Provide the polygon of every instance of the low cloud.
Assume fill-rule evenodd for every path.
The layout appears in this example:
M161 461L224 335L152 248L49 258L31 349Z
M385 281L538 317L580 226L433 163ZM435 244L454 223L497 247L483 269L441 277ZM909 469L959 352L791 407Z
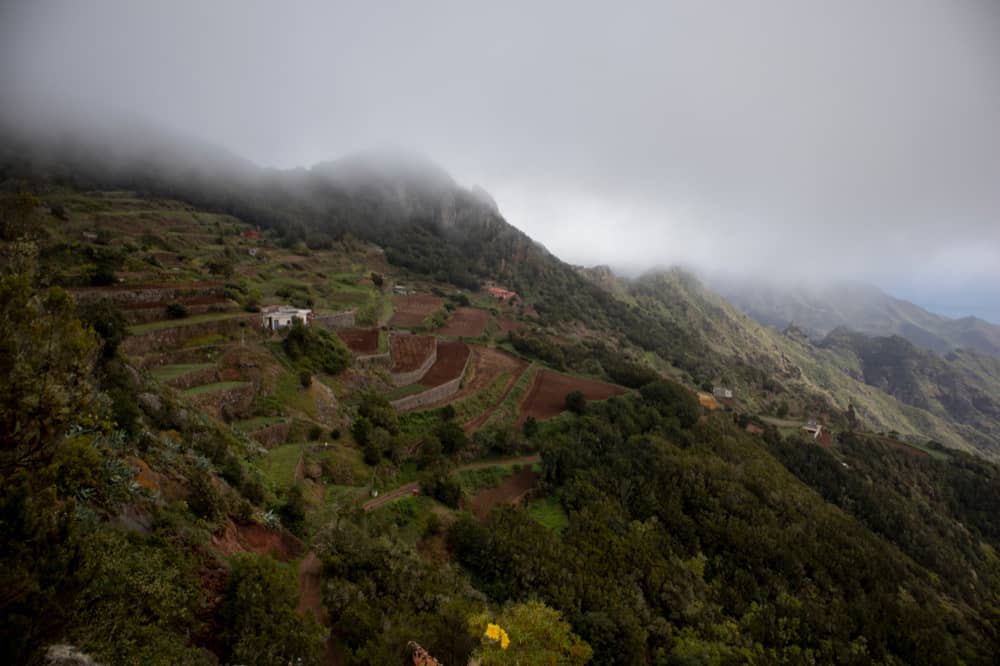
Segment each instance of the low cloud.
M573 263L605 263L630 272L672 263L791 279L869 279L886 286L965 285L1000 281L1000 5L990 0L849 0L834 3L791 0L751 3L693 0L598 7L571 3L338 3L177 2L160 6L129 2L38 2L0 8L0 79L5 95L25 107L57 106L89 117L128 112L210 140L260 164L285 168L310 164L374 146L405 145L431 156L466 184L478 183L491 192L509 220Z

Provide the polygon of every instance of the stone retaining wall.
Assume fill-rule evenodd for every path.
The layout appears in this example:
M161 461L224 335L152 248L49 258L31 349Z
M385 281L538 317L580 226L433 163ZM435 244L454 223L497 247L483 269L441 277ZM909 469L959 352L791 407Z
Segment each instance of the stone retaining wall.
M187 340L203 336L215 334L238 334L240 322L244 322L250 327L256 321L257 315L248 314L227 319L184 325L184 320L178 320L178 325L173 327L130 336L126 338L121 347L124 353L131 356L137 356L181 347Z
M361 356L356 356L354 359L354 364L360 368L366 368L376 366L381 366L387 368L391 367L391 355L387 351L386 353Z
M128 324L135 325L166 319L166 304L158 303L147 307L127 309L122 309L121 312ZM190 304L180 301L191 315L195 315L226 311L235 307L234 303L225 299L213 299L212 303L204 303Z
M312 321L313 325L320 326L328 330L332 330L344 328L352 328L356 326L356 308L343 312L320 314L314 314Z
M462 371L455 379L417 394L406 396L390 403L398 412L409 411L432 404L450 397L459 391L472 358L471 352Z
M423 377L435 363L437 358L436 343L435 346L426 360L420 367L412 371L397 373L391 373L391 379L396 386L402 386L415 383Z
M288 437L291 430L292 424L289 420L285 422L277 423L247 434L250 438L256 441L266 448L271 449L284 444Z
M225 290L223 282L204 282L168 283L133 285L124 285L112 287L87 287L70 289L70 293L78 304L87 304L106 299L118 306L166 303L192 297L209 298L225 298Z
M192 371L166 381L165 384L177 390L185 390L193 387L222 381L219 376L219 369L215 366Z
M219 390L187 397L188 402L193 406L218 419L222 419L224 410L237 416L251 407L255 394L255 387L253 383L246 384L228 389Z

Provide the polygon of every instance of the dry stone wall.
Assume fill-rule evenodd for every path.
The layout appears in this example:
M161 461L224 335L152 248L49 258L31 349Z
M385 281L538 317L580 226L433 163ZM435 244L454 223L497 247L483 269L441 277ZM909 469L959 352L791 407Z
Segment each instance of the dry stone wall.
M417 394L406 396L390 403L399 412L414 410L446 399L457 393L461 387L472 356L470 353L462 371L455 379Z
M402 386L414 383L420 380L428 371L433 366L437 359L436 344L435 347L421 366L412 371L396 373L391 373L391 379L396 386Z
M178 320L178 325L168 328L130 336L122 343L122 349L126 354L138 356L181 347L186 341L199 337L216 334L223 335L234 334L239 331L240 322L244 322L247 326L251 326L256 321L257 315L248 314L217 321L210 321L184 325L184 320Z

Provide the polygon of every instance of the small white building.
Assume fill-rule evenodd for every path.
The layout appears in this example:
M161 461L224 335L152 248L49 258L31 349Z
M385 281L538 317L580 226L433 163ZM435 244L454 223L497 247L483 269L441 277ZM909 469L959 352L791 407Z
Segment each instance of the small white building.
M294 319L300 319L306 326L311 321L313 314L311 309L297 308L286 305L276 305L263 308L261 312L261 326L269 330L278 330L290 326Z
M721 399L733 399L733 391L730 389L723 386L713 386L713 394L716 398Z

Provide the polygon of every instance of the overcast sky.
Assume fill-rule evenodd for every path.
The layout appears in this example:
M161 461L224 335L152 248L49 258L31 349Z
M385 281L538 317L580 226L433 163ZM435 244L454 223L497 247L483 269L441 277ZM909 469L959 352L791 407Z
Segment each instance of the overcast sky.
M996 0L746 0L631 3L543 2L186 2L6 1L0 9L1 96L93 113L135 113L223 145L258 164L281 167L304 166L372 147L403 146L424 152L466 185L480 184L492 193L507 219L574 264L605 263L629 272L669 263L798 280L806 278L861 278L939 310L953 306L1000 322L1000 3Z

